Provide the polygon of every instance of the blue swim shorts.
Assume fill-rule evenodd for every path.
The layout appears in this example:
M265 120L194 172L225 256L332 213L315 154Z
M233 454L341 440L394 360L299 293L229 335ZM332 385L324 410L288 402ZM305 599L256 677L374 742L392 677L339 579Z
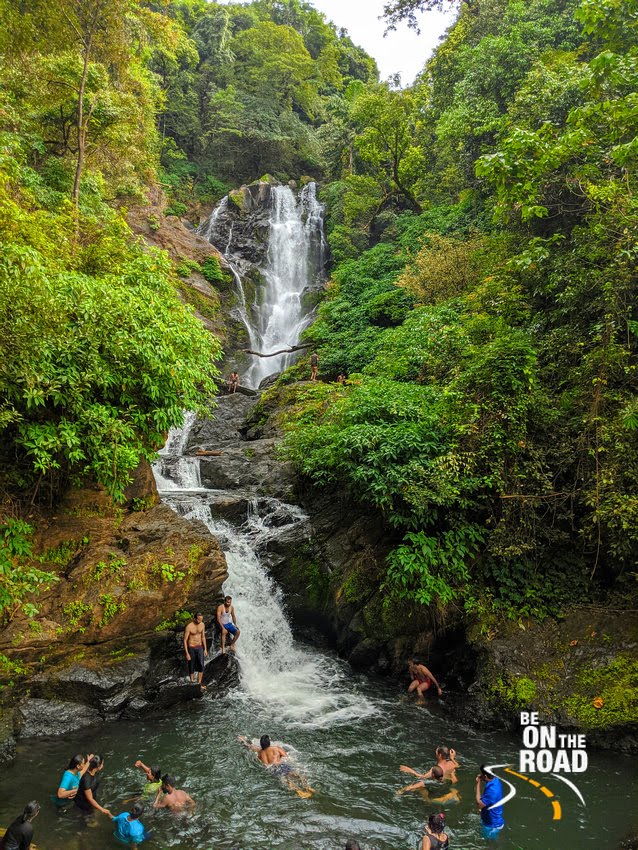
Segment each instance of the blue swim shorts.
M231 635L236 636L238 632L238 630L236 626L232 623L227 623L229 624L224 624L224 627Z

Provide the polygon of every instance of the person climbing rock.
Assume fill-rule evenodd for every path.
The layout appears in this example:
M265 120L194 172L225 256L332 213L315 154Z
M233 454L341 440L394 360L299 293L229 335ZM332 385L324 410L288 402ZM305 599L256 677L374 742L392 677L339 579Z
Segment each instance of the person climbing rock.
M238 372L233 371L229 377L228 382L228 393L232 394L236 393L240 380Z
M77 793L74 799L74 803L85 815L90 815L97 811L112 818L112 814L108 809L101 806L98 800L98 795L100 783L98 776L104 768L104 758L100 755L95 754L91 758L86 771L81 778Z
M408 694L416 691L419 699L422 699L425 692L428 691L432 684L437 688L438 697L442 697L442 691L436 679L429 669L422 663L413 658L408 661L408 672L411 678L410 684L408 688Z
M31 801L25 807L22 814L11 823L4 835L0 840L0 850L29 850L34 832L32 822L37 816L40 810L40 804L36 801Z
M136 803L132 807L130 812L124 812L112 818L115 828L113 835L121 842L128 845L133 850L140 844L149 837L143 825L139 819L144 812L144 806L140 803Z
M311 375L310 380L314 382L317 378L319 359L316 351L312 353L310 359Z
M176 789L174 778L167 774L162 777L162 784L157 794L154 804L154 808L167 808L173 811L183 811L184 809L193 808L195 803L188 793L182 790Z
M235 651L235 644L239 638L241 633L240 629L237 627L237 623L234 606L232 604L232 597L227 595L222 603L218 606L216 614L217 618L217 622L221 631L221 653L225 655L225 647L226 639L230 634L230 650Z
M485 766L481 764L480 771L476 778L476 802L481 815L483 837L487 839L496 839L504 826L503 805L497 805L504 797L503 787L500 779L487 770ZM481 794L481 782L486 784Z
M147 797L156 795L161 786L161 768L156 766L150 767L146 765L139 759L134 762L134 767L143 770L148 781L142 790L142 796Z
M75 798L82 777L88 768L89 762L93 755L86 756L79 754L72 758L63 774L57 791L53 798L55 804L59 806L63 806Z
M205 628L203 621L203 613L197 613L192 621L186 626L183 640L186 659L188 663L189 674L191 682L195 683L196 679L202 690L207 689L202 683L204 667L204 658L208 655L206 643Z
M442 812L437 814L431 814L428 819L428 823L425 829L421 850L448 850L449 846L449 840L448 836L445 832L445 817Z
M269 735L262 735L260 739L260 746L258 747L249 742L245 736L239 736L239 740L250 750L256 753L259 760L264 766L271 769L273 774L279 777L289 789L295 791L300 797L309 798L316 792L310 787L307 780L291 765L287 763L288 753L283 747L272 744Z

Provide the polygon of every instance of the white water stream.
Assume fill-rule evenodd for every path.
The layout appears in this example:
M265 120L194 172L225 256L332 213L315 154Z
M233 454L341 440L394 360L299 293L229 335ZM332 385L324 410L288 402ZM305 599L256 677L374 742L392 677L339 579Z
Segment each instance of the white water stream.
M203 521L222 546L228 566L228 578L222 590L232 595L241 633L237 646L237 657L241 666L241 687L236 697L258 705L267 716L286 720L290 726L325 728L341 723L359 720L376 712L375 706L347 682L347 667L336 658L300 645L294 639L286 615L281 592L264 566L258 554L269 540L298 527L302 537L306 516L298 507L273 499L251 498L247 520L239 528L212 515L210 506L220 497L237 495L236 491L214 491L202 487L199 472L199 457L183 457L189 432L195 420L194 414L186 414L184 428L171 434L154 467L158 489L164 502L182 516Z
M302 332L312 318L312 309L304 304L304 294L320 283L326 250L324 232L324 209L316 195L316 183L310 182L296 196L289 186L274 186L271 191L272 205L269 218L269 239L265 265L258 270L265 285L257 287L254 304L247 304L241 273L242 258L233 253L233 223L227 232L220 226L228 211L228 198L222 199L210 216L200 227L198 232L219 249L227 261L235 279L238 303L235 313L247 329L251 349L266 353L293 346L298 343ZM251 356L250 362L242 377L243 383L256 387L266 377L285 368L294 361L294 354L282 354L266 358Z

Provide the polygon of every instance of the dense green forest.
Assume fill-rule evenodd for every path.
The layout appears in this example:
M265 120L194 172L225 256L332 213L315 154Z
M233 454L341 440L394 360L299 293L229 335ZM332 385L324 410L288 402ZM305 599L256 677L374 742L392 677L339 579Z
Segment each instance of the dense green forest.
M384 575L367 577L384 585L389 597L423 605L459 602L475 613L497 609L513 615L548 613L580 598L626 604L635 591L638 548L638 446L636 269L638 209L634 194L638 151L638 0L466 0L455 4L459 16L413 86L379 81L375 62L338 28L301 0L265 0L225 5L196 0L66 0L54 3L0 0L0 363L1 491L8 521L3 527L6 576L20 553L24 529L15 520L27 506L54 500L67 483L88 475L119 497L140 457L151 457L184 408L204 409L213 395L220 346L178 299L172 265L162 252L147 250L134 239L125 219L128 208L143 205L148 186L161 185L169 201L165 214L196 216L231 188L268 172L283 180L309 174L321 181L333 267L327 293L307 340L319 348L323 383L295 383L303 369L292 369L272 392L285 408L286 451L301 473L318 486L340 487L384 515L394 547ZM444 1L397 0L386 5L388 26L396 24ZM332 382L341 370L349 376L345 387ZM10 586L9 598L24 594L24 587Z

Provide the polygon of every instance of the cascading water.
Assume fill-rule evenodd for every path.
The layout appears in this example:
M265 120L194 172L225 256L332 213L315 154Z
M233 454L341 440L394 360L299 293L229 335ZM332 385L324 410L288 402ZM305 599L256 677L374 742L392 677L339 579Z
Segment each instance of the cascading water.
M229 198L222 199L209 218L197 231L223 252L235 279L238 298L237 315L247 329L251 348L265 354L296 345L302 332L312 318L312 308L304 304L304 294L320 286L326 252L324 229L324 209L316 195L316 183L310 182L296 195L289 186L272 186L269 194L271 206L268 222L268 243L264 263L257 268L263 284L257 287L254 304L247 304L241 273L242 264L241 249L233 250L233 223L228 224ZM284 353L267 358L253 356L242 376L244 384L256 386L267 376L283 369L294 361L294 355Z
M271 539L305 523L307 518L299 508L271 498L251 498L247 522L238 528L212 515L210 505L224 493L200 488L199 457L186 457L183 453L196 418L193 413L186 413L183 429L172 431L154 467L157 482L163 501L186 518L202 520L219 540L227 560L228 578L223 590L232 594L242 633L236 652L241 663L241 689L236 697L258 703L268 714L284 718L292 725L322 727L362 717L375 711L370 702L353 692L343 695L344 666L336 659L300 646L294 640L284 609L281 593L263 565L258 553ZM183 476L183 462L187 462L190 476Z
M184 451L190 430L196 419L196 413L188 411L184 415L184 423L181 429L173 428L169 431L167 441L154 465L154 471L157 487L159 492L180 490L185 491L197 491L202 489L199 471L199 458L185 456Z

